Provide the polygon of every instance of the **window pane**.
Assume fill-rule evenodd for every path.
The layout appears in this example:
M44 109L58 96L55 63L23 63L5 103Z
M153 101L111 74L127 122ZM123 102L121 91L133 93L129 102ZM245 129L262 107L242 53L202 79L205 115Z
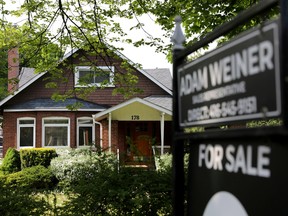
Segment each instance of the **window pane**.
M104 82L104 81L109 82L109 77L110 73L107 71L102 71L100 72L96 72L95 75L95 83L99 83Z
M92 145L92 127L79 127L79 146L83 146Z
M91 119L78 119L78 124L93 124L93 120Z
M20 127L20 147L33 147L33 135L34 137L33 131L33 127Z
M68 124L68 119L45 119L44 122L44 124Z
M30 120L19 120L19 124L34 124L34 120L32 119L28 119Z
M67 126L63 127L45 127L45 146L67 146L68 144L68 137L67 139L68 134L68 130Z
M79 80L82 84L82 82L85 83L89 84L94 82L94 73L93 71L85 70L80 70L79 73Z

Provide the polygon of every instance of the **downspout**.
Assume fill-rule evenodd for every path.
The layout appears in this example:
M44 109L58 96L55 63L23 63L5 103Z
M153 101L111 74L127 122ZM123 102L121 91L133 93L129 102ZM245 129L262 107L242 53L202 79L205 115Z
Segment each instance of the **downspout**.
M165 154L164 153L164 126L165 120L164 122L165 118L164 120L165 115L164 111L161 115L161 155Z
M93 122L94 124L98 124L100 128L100 146L102 151L103 146L102 141L102 136L103 138L102 132L103 128L102 130L102 123L99 122L94 119L94 116L93 118Z
M111 140L111 113L109 113L108 124L108 135L109 149L110 154L111 152L111 147L112 149Z

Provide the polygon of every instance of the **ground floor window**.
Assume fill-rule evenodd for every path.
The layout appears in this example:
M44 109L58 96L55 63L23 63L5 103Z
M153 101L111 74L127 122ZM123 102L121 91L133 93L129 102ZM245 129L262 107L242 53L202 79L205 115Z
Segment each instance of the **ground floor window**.
M69 146L70 146L70 123L69 118L53 117L49 117L51 118L44 118L43 121L43 139L44 146L62 147Z
M26 117L24 118L18 118L17 121L17 146L21 148L22 147L35 147L35 118L32 118Z
M95 130L93 122L93 119L90 117L82 117L77 119L77 145L80 147L86 146L90 146L94 143L95 139Z

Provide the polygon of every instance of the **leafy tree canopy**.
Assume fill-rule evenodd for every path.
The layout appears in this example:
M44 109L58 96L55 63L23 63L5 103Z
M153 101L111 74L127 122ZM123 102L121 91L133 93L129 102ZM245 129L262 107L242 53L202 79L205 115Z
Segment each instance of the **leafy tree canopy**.
M165 44L163 38L170 38L173 33L174 27L174 19L176 15L180 15L183 21L182 25L184 29L187 40L187 44L191 44L214 29L218 26L228 21L245 9L258 2L257 0L231 0L227 1L219 0L193 0L189 1L185 0L151 0L151 1L139 0L28 0L17 1L0 0L0 8L1 14L0 23L2 31L0 33L0 53L2 59L0 63L1 70L0 79L5 77L5 64L3 58L4 51L14 46L18 45L20 49L22 66L33 67L40 72L47 70L54 71L56 64L70 49L81 48L99 53L108 51L103 44L108 45L110 49L122 50L120 45L115 45L115 42L127 43L136 46L153 46L157 52L164 52L171 60L171 44ZM119 77L114 81L120 83L120 87L118 93L124 93L128 98L136 89L132 87L138 82L132 72L125 76L122 74L116 75ZM162 38L157 37L153 37L153 32L145 32L145 25L138 19L143 15L147 15L154 19L161 27L165 33ZM237 33L273 16L278 13L278 9L275 8L264 16L256 18L227 35L226 38L230 38ZM135 40L128 33L136 29L142 30L146 33L146 37ZM131 82L133 85L127 87L127 83ZM128 26L128 30L124 30L124 25ZM139 22L129 22L133 19ZM17 20L17 26L15 26L15 20Z

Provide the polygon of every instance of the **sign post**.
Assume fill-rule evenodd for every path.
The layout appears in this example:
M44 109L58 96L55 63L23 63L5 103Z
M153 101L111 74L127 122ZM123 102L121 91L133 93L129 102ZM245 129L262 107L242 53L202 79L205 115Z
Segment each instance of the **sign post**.
M173 137L172 156L173 156L172 160L173 168L173 215L184 215L184 192L185 194L184 187L184 146L184 140L178 139L173 139L176 137ZM184 49L183 45L185 38L180 25L181 23L181 17L177 16L175 19L176 26L175 29L174 34L171 39L173 43L173 77L177 77L177 65L184 63L184 58L177 58L177 54ZM173 94L173 131L177 133L178 132L183 132L179 126L178 121L178 101L177 94ZM173 85L173 89L178 89L178 84L174 78Z
M171 39L174 43L173 60L173 127L174 131L172 151L173 155L173 215L202 215L206 216L255 215L288 215L288 208L286 202L288 195L288 146L284 140L288 140L288 60L288 1L280 0L281 16L277 19L264 22L258 27L248 30L222 46L197 59L190 62L184 62L187 56L258 15L261 15L280 3L276 0L262 0L213 32L191 46L183 49L184 37L180 27L180 18L176 19L175 33ZM251 128L245 127L246 122L260 120L265 122L275 119L281 123L277 125ZM184 142L189 158L189 168L186 178L184 170ZM183 130L200 127L204 129L200 132L187 133ZM239 124L245 125L241 128L234 128ZM187 178L187 192L184 187L186 183Z

